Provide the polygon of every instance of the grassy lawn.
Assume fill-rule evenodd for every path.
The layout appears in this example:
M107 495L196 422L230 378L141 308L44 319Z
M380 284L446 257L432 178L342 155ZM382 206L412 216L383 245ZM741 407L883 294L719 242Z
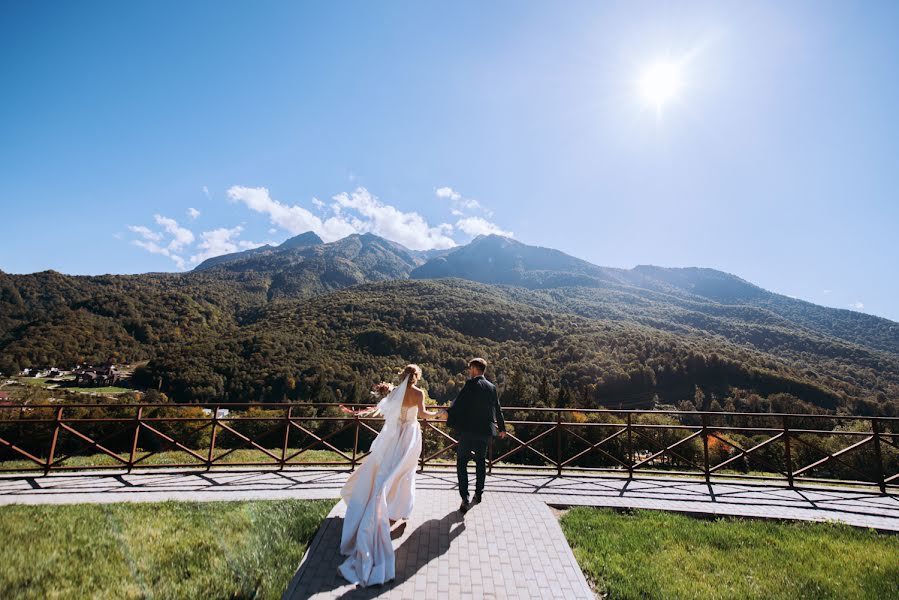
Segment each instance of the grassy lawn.
M118 386L88 387L79 387L69 386L73 379L57 380L50 378L42 378L21 377L13 379L22 385L82 393L117 394L136 391L134 389Z
M290 501L125 503L112 505L8 506L0 508L0 588L3 598L279 598L292 577L310 540L334 501Z
M102 387L60 387L59 389L72 392L92 394L90 393L109 394L119 394L133 392L134 389L117 386L104 386Z
M187 453L179 451L157 453L135 465L135 470L150 465L190 464L203 465ZM126 467L107 454L78 455L67 459L60 465L71 467L106 466L122 468ZM238 449L224 457L215 464L225 465L243 462L272 462L274 467L278 465L271 458L257 449ZM299 465L310 462L333 462L346 460L336 453L328 450L308 450L289 462L288 465ZM40 472L40 467L29 459L0 461L0 472L12 469L33 468ZM223 455L229 450L216 448L215 457ZM281 456L281 448L269 450L276 456ZM205 458L209 449L196 451ZM135 461L146 453L139 450L135 456ZM288 457L300 449L288 449ZM129 453L118 454L124 459L128 461Z
M611 599L652 598L899 598L899 536L834 524L729 519L707 520L658 511L639 511L621 513L606 509L574 508L562 516L561 525L580 565L601 596Z
M15 380L22 384L27 385L42 387L46 386L50 380L49 378L26 378L16 378Z

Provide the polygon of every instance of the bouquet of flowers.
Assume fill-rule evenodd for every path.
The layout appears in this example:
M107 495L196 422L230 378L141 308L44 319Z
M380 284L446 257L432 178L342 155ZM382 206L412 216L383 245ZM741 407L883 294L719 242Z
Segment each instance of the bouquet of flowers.
M373 385L370 394L376 398L375 402L379 401L388 395L396 387L392 384L387 382L380 382L380 383ZM367 416L374 415L378 410L376 406L358 410L353 410L342 405L340 405L340 410L348 414L359 416Z
M374 385L372 388L371 394L379 400L387 396L395 387L393 384L386 382L381 382Z

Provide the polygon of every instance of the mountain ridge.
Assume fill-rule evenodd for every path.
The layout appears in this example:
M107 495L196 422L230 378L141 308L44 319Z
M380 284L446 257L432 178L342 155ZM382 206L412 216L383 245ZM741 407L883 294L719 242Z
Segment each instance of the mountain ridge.
M0 370L83 360L150 360L146 371L181 401L211 401L220 396L264 398L296 397L283 382L297 377L288 371L300 369L305 385L322 378L333 390L387 362L421 362L442 378L433 393L450 395L464 355L488 351L500 379L524 367L523 378L533 387L541 371L595 403L638 394L645 406L655 396L672 402L697 385L723 398L731 387L790 395L824 409L890 413L899 397L899 324L874 316L823 307L767 291L734 275L708 268L669 268L643 264L631 269L601 267L553 249L530 246L502 236L486 236L429 257L372 234L355 234L330 243L304 233L280 245L241 252L183 274L69 276L51 271L27 275L0 274ZM311 398L320 392L305 390L298 397Z

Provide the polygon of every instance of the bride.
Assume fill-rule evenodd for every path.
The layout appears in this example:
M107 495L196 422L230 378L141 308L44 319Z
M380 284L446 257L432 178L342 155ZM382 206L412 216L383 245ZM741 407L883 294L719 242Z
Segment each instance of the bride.
M395 557L390 532L390 520L408 519L412 510L415 493L415 473L422 447L421 429L417 421L418 414L433 418L438 412L428 412L424 406L424 391L416 386L422 374L419 365L409 364L402 372L402 382L377 404L376 408L356 412L343 408L347 412L357 415L381 414L384 419L384 426L371 445L370 453L358 469L353 472L340 492L347 506L342 532L340 552L348 557L338 568L341 575L350 582L365 586L385 583L395 578Z

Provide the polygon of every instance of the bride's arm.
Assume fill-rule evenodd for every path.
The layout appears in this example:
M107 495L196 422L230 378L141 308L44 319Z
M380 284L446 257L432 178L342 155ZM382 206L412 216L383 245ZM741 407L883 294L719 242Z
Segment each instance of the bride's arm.
M356 411L349 408L343 405L338 406L342 412L356 416L366 416L374 414L377 410L377 406L367 408Z
M432 411L428 411L425 406L424 401L425 396L423 392L419 399L419 403L418 408L419 414L428 417L435 417L439 415L439 410Z

